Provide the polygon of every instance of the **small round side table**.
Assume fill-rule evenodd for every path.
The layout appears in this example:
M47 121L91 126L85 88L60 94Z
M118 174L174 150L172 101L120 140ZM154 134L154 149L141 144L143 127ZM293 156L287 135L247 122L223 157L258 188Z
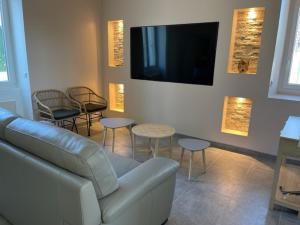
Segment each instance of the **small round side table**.
M133 119L123 118L103 118L105 119L101 119L100 122L104 127L103 146L105 146L106 137L108 128L112 129L113 138L112 143L112 152L114 152L115 142L115 129L121 128L125 127L128 128L131 138L131 144L133 148L132 135L131 130L133 123L134 125L134 121Z
M152 139L156 140L155 141L155 147L153 151L153 158L157 157L159 149L159 140L163 138L170 138L170 157L172 153L172 138L176 131L174 128L166 125L160 124L156 124L148 123L146 124L141 124L136 126L132 128L133 138L133 150L132 154L134 159L135 148L136 144L135 145L136 140L135 136L145 137L150 139L150 144Z
M206 171L206 162L205 151L210 145L210 143L206 141L198 139L190 139L186 138L184 139L180 139L179 138L178 143L182 148L180 163L181 166L182 164L184 153L185 150L190 151L189 167L188 178L189 182L191 180L192 166L194 155L195 152L202 151L203 169L203 175Z

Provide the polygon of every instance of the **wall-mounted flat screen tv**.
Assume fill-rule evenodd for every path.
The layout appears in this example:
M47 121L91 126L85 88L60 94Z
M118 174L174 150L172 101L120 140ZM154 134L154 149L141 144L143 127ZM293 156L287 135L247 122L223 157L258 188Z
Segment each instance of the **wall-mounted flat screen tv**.
M215 61L219 24L218 22L211 22L209 23L186 24L178 25L148 26L131 28L131 78L134 79L158 81L193 84L213 86Z

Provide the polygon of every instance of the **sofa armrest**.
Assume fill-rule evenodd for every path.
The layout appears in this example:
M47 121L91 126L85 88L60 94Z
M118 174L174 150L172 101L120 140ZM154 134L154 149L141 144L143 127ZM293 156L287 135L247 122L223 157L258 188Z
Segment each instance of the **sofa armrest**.
M112 153L108 151L106 151L106 153L116 173L118 178L122 177L124 175L133 169L140 165L140 163L132 159Z
M179 166L177 162L173 160L165 158L154 158L142 164L129 172L120 178L119 179L119 183L120 187L117 191L106 197L100 200L100 205L102 214L102 218L104 222L108 222L113 220L125 211L129 207L148 193L168 179L170 177L175 175Z

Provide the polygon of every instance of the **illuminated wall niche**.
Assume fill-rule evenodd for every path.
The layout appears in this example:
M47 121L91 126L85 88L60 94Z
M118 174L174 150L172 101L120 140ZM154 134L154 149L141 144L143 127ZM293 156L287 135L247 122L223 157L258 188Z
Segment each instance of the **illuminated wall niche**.
M248 134L250 123L252 107L252 100L248 98L234 97L226 96L224 101L223 116L222 126L221 130L223 133L227 133L237 135L244 136L248 136Z
M123 20L115 20L113 21L108 21L108 61L109 67L114 67L123 66L124 64L124 37Z
M110 109L111 111L124 112L124 84L118 83L109 83L109 95Z
M265 8L262 7L258 8L237 9L234 11L232 32L228 66L228 73L239 74L239 73L248 74L256 74L258 65L260 52L261 42L261 38L263 30L264 18L265 12Z

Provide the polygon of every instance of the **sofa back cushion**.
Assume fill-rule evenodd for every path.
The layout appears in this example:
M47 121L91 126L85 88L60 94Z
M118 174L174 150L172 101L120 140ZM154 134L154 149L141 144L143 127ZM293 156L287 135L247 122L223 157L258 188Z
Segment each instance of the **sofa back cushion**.
M92 181L98 198L100 199L114 192L119 187L116 174L106 154L97 143L67 130L34 121L18 118L12 122L6 127L5 134L6 140L12 144L26 151L67 170Z
M14 114L7 110L3 108L0 108L0 139L4 139L4 135L5 127L12 121L17 118L17 115Z

